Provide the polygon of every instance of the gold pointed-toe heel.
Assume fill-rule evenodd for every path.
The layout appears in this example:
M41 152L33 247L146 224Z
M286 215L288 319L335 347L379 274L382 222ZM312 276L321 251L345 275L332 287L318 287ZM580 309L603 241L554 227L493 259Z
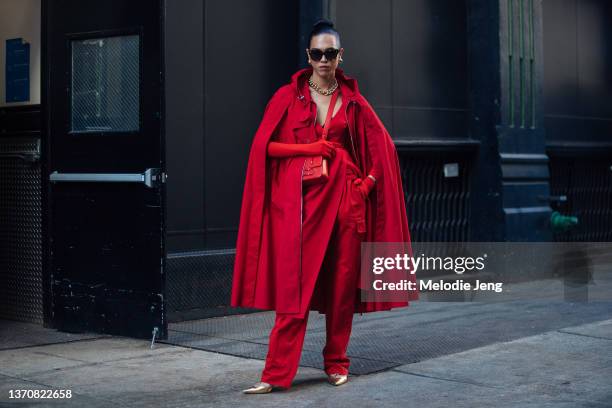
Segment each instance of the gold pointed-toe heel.
M348 381L348 375L344 375L333 373L335 374L329 374L328 376L328 380L332 385L337 386L344 384Z
M243 390L243 393L248 394L260 394L267 393L271 392L273 387L271 384L264 382L257 382L251 387L247 389Z

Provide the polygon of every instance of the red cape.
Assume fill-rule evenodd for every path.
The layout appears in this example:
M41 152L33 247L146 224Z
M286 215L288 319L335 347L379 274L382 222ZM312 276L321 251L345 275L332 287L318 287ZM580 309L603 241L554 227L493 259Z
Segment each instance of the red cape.
M301 179L303 166L306 156L301 156L272 160L267 155L267 144L274 135L274 140L286 143L304 143L310 133L313 116L309 94L302 91L304 82L312 72L312 67L297 71L290 82L278 89L266 106L263 117L252 142L247 167L236 247L231 306L275 310L279 313L305 313L302 299L308 277L302 277L302 190ZM347 98L346 115L357 161L363 175L374 173L377 181L368 201L366 214L367 230L365 242L403 242L410 256L412 251L398 156L392 139L371 106L358 90L357 82L343 73L339 67L335 73L343 94ZM364 313L408 306L408 300L418 300L418 291L411 291L400 301L361 301L356 297L355 312ZM410 273L407 278L416 284L416 276Z

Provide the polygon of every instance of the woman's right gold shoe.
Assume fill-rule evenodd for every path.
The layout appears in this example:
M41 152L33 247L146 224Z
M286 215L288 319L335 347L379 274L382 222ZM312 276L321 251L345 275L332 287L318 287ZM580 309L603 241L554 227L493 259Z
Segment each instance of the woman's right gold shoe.
M273 387L271 384L264 382L257 382L251 387L247 389L243 390L243 393L248 394L259 394L268 393L272 391Z
M344 375L335 373L333 374L328 374L328 381L333 385L338 386L344 384L348 381L348 375Z

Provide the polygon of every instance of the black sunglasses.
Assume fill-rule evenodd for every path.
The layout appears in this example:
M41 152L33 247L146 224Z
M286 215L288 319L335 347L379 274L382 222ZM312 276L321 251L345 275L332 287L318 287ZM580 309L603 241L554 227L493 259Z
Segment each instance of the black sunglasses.
M321 50L316 48L311 48L308 50L311 58L313 60L319 62L325 54L326 59L330 61L334 60L338 56L339 50L334 48L329 48L324 51Z

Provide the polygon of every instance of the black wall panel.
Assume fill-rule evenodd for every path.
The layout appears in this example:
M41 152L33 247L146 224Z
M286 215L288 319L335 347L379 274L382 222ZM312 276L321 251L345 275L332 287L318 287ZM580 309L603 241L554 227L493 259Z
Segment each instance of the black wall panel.
M290 76L295 70L295 50L298 43L298 2L282 0L216 0L205 2L205 52L204 56L205 100L205 154L204 159L205 187L205 220L207 239L206 248L227 248L234 247L250 145L266 104L276 89L290 80Z
M296 68L296 49L298 42L298 2L278 0L211 0L203 1L189 0L177 2L166 2L166 31L167 153L168 177L167 243L168 251L232 248L235 243L248 155L251 143L267 102L277 88L289 81Z
M422 0L414 1L381 0L376 2L361 0L337 0L335 10L336 19L345 50L345 68L348 74L356 77L364 94L372 104L394 138L398 140L414 139L464 139L469 136L467 120L469 87L467 63L467 1Z
M179 1L166 1L165 31L166 121L166 158L168 174L167 193L167 247L169 252L179 248L202 248L204 244L204 174L203 169L204 139L204 102L203 51L204 47L203 26L203 2L199 0L183 0Z
M545 122L548 144L586 146L592 143L612 143L612 63L612 2L593 0L543 0L544 56L544 71Z

